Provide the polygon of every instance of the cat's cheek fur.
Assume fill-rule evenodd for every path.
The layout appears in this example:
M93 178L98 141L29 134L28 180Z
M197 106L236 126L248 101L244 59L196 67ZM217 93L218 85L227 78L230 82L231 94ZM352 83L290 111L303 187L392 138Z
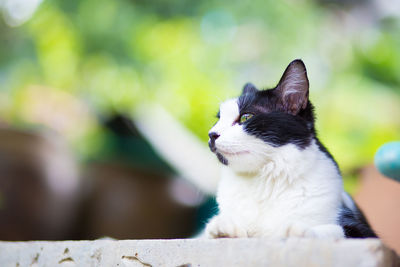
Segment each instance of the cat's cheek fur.
M237 125L222 133L221 135L216 141L216 145L217 151L223 155L227 159L228 163L227 165L234 171L242 173L253 173L258 172L267 162L269 158L265 155L273 148L261 140L254 137L246 133L240 125Z

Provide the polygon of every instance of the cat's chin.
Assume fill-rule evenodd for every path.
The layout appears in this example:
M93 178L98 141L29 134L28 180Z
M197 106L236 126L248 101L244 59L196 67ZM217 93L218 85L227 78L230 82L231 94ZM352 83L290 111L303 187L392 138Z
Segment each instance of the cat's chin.
M216 154L218 159L222 164L227 165L228 165L228 161L226 157L224 157L221 153L217 152Z
M244 151L232 153L233 152L227 153L217 151L216 154L218 158L221 163L227 166L235 172L240 173L255 173L259 171L265 163L266 162L259 162L259 158L254 158L249 151Z
M240 176L247 175L255 175L259 172L261 168L255 165L249 165L251 166L242 163L234 162L230 162L228 166L230 169L236 173L242 175Z
M218 150L215 152L218 159L221 163L228 166L229 165L236 165L237 159L241 157L243 155L249 154L251 152L247 151L230 152Z

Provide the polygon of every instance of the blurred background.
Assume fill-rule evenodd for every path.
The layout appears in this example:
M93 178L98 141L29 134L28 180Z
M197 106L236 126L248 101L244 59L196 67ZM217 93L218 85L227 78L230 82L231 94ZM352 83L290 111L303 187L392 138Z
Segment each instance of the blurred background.
M386 242L400 251L399 185L380 176L371 165L377 148L386 142L400 139L400 2L396 0L313 0L256 1L102 0L63 1L59 0L0 0L0 240L63 239L92 239L106 236L114 238L173 238L194 236L215 209L212 194L216 173L212 154L207 151L207 131L216 121L215 117L220 101L239 94L243 85L249 81L262 88L274 87L288 63L295 58L303 59L308 69L312 102L316 107L318 131L321 139L337 160L343 172L345 187L356 199L377 231ZM208 182L201 181L201 175L207 176ZM182 137L188 146L179 145Z

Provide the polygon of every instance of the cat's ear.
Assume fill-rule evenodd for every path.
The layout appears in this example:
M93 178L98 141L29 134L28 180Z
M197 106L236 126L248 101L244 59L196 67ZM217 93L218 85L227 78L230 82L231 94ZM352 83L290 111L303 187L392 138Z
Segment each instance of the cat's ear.
M293 115L298 114L300 110L306 108L308 102L309 88L309 83L306 68L302 60L296 59L290 63L286 69L275 90L278 96L285 111Z
M254 85L250 83L246 83L244 87L243 88L242 94L248 94L257 92L258 90Z

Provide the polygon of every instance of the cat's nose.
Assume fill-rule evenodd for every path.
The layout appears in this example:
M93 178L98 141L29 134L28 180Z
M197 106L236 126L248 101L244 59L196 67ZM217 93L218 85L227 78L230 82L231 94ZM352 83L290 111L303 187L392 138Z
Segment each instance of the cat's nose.
M211 140L215 141L220 135L218 133L214 132L211 132L208 134L210 139Z
M210 148L212 152L215 152L216 150L215 141L220 135L218 133L214 132L210 132L209 135L209 137L210 139L208 143Z

